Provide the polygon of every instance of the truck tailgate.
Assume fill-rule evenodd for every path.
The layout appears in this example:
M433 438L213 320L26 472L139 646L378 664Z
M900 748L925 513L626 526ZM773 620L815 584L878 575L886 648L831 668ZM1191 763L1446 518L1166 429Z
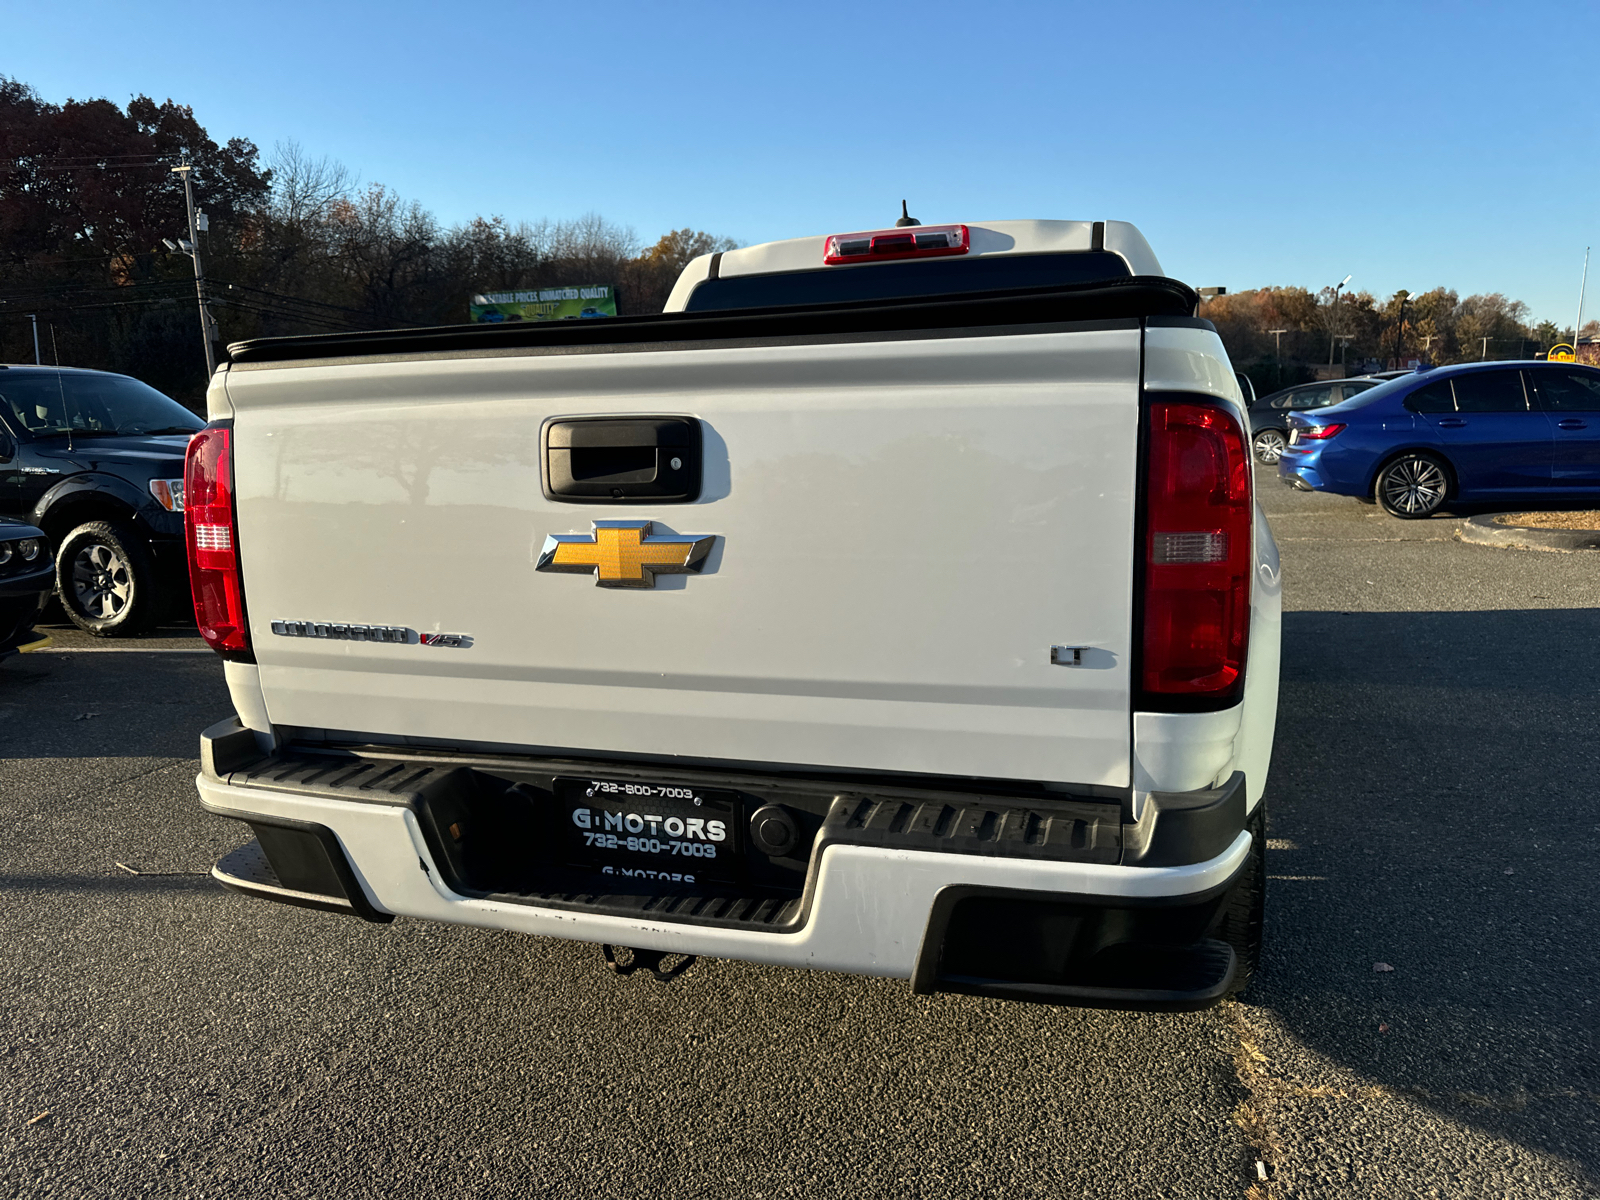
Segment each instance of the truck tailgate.
M508 355L233 368L229 375L240 551L251 636L269 716L274 724L460 744L1127 786L1130 774L1130 655L1140 341L1137 321L1111 327ZM706 464L701 499L689 504L584 505L547 500L540 483L540 427L547 417L609 414L692 415L703 423ZM701 574L658 576L655 588L598 588L592 577L535 570L548 534L588 534L593 520L649 519L657 533L716 536ZM457 646L280 636L273 622L353 622L466 635ZM1080 666L1053 665L1051 647L1085 647Z

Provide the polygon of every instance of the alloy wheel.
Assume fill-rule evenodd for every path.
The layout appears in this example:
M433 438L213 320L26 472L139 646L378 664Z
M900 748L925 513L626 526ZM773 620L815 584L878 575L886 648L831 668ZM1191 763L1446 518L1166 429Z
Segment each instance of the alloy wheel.
M1275 465L1280 459L1286 444L1285 436L1280 430L1268 429L1257 434L1253 440L1254 447L1257 457L1264 465Z
M110 547L102 543L92 543L79 550L72 563L72 584L75 602L81 611L96 619L107 620L118 616L130 604L133 588L132 573L127 562Z
M1424 515L1437 509L1444 501L1447 485L1445 474L1438 464L1428 459L1418 457L1404 459L1394 464L1385 474L1383 485L1383 497L1387 506L1395 511L1413 515Z

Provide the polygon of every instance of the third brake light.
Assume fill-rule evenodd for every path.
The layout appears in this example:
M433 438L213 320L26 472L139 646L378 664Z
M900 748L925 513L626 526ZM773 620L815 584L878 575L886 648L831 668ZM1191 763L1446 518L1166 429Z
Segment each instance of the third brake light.
M966 254L970 248L969 228L964 225L923 226L830 235L825 241L824 264L831 265Z

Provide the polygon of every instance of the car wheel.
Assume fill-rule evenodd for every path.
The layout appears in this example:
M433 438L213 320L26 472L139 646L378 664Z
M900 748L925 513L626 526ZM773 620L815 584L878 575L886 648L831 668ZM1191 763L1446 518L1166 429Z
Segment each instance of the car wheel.
M105 637L128 636L144 631L158 619L161 602L154 564L145 542L129 527L115 523L96 521L77 526L63 540L57 552L57 592L66 614L74 624L92 634Z
M1260 462L1266 465L1274 465L1279 462L1286 444L1286 438L1283 432L1277 429L1264 429L1253 436L1252 443L1256 456Z
M1233 948L1237 962L1236 976L1228 994L1235 997L1247 989L1259 964L1263 938L1266 882L1265 843L1265 803L1259 804L1249 823L1252 839L1250 856L1239 878L1229 893L1219 914L1216 935Z
M1430 454L1417 452L1405 454L1386 465L1379 473L1375 486L1375 500L1390 515L1403 519L1418 519L1433 516L1444 504L1449 494L1449 471L1442 461Z

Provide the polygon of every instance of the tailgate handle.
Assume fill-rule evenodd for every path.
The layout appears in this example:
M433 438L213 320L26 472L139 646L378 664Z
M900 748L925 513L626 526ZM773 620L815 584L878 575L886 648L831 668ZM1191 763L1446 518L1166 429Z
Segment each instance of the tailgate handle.
M702 470L702 435L698 419L674 416L556 417L546 421L541 434L542 479L545 498L568 503L676 503L694 501L700 493Z

